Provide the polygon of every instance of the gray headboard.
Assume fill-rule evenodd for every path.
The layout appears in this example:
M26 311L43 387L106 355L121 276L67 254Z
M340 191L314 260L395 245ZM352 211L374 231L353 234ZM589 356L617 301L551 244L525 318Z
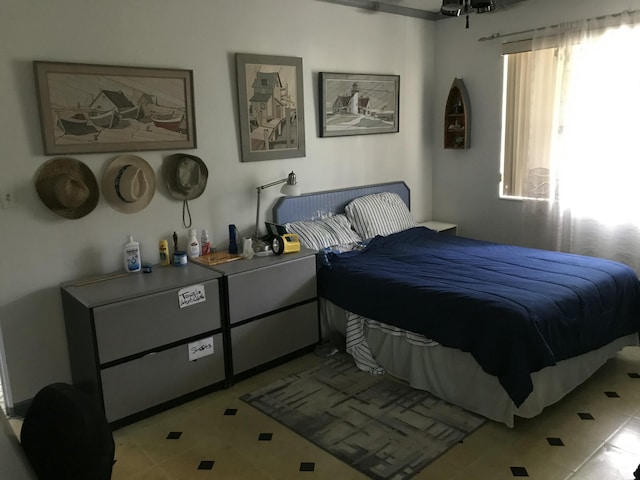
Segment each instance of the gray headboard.
M273 222L282 225L289 222L304 220L308 221L319 220L328 216L343 212L346 205L355 198L374 193L389 192L397 193L410 209L410 191L407 185L401 181L391 182L371 185L308 193L293 197L282 197L277 200L272 211Z

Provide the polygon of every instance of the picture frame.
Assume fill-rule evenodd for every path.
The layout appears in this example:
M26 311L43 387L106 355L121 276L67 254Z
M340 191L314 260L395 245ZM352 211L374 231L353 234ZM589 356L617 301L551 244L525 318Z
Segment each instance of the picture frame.
M304 100L302 66L302 58L284 56L237 53L236 60L241 149L243 162L303 157L306 155L304 112Z
M400 75L370 74L319 72L320 137L328 137L369 134L394 133L399 132L399 115Z
M56 62L34 61L33 64L44 154L66 154L197 148L193 93L193 71L184 69L149 68Z

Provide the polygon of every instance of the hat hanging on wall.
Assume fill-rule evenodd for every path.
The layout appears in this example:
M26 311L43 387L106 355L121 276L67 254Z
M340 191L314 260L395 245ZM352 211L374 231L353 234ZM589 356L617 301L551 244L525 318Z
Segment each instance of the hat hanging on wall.
M102 191L105 198L112 208L122 213L134 213L142 210L150 203L155 192L156 184L155 173L149 164L142 158L132 155L123 155L112 160L106 168L102 180Z
M88 166L79 160L67 157L60 157L49 160L41 166L38 172L35 184L38 195L46 206L55 213L67 219L77 219L85 216L95 209L99 199L99 189L95 176Z
M191 217L188 204L188 201L199 197L205 190L208 177L208 170L204 162L198 157L186 154L174 154L166 158L163 164L163 174L164 180L169 192L172 197L183 201L183 225L187 228L191 227Z
M198 157L192 155L182 154L174 154L166 158L163 165L163 177L171 196L177 199L184 200L191 200L200 196L205 190L208 177L208 170L204 162Z

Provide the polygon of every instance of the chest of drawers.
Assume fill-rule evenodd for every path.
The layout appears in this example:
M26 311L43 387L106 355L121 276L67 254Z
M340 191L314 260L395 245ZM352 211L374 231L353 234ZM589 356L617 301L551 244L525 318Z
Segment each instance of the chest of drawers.
M67 283L61 286L61 290L73 384L101 400L108 421L113 424L124 424L225 385L225 361L220 294L220 273L190 264L185 266L155 266L152 273L134 273L99 281Z

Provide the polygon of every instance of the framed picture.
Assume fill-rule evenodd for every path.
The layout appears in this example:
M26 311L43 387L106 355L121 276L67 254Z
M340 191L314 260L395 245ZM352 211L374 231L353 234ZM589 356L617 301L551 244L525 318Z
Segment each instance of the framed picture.
M298 57L288 57L237 53L236 58L241 145L243 162L300 157L305 157L304 101L302 74L302 59Z
M151 68L145 68L34 61L35 81L39 106L41 130L45 154L57 154L179 149L196 148L196 133L193 100L193 76L191 70Z
M320 103L320 137L389 133L395 133L399 131L399 89L400 77L396 75L389 75L334 73L319 72Z

